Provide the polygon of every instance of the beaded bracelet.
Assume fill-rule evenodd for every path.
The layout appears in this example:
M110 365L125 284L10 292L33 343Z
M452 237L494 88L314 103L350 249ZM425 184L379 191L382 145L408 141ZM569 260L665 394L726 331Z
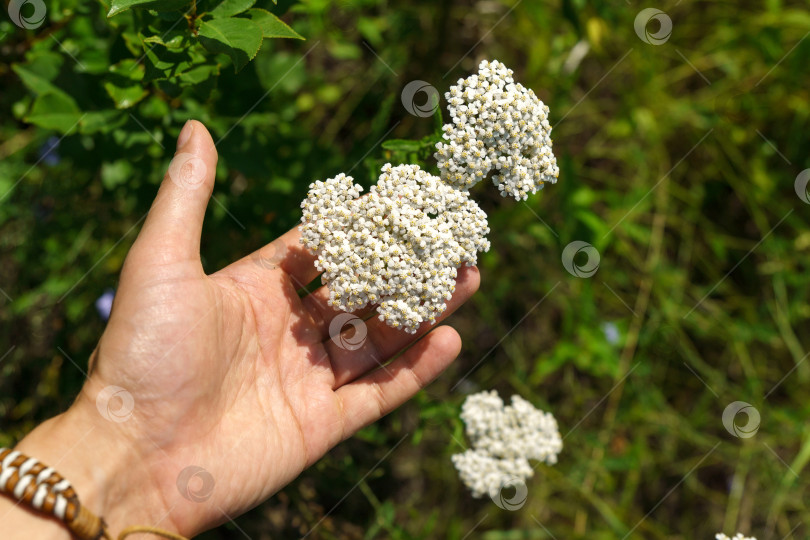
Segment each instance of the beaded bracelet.
M5 494L41 513L51 516L64 523L73 535L80 540L112 540L105 521L91 512L80 503L78 496L70 482L53 469L40 462L35 458L26 456L19 451L0 447L0 492ZM173 540L188 540L183 537L170 532L150 527L135 526L127 528L119 534L118 540L135 533L149 533Z

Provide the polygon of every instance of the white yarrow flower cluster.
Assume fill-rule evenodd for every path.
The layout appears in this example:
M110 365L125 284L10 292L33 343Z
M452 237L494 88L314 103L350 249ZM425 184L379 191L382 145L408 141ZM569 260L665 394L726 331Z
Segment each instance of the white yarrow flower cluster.
M512 71L497 61L483 61L478 73L453 85L447 95L453 123L443 126L445 140L435 146L441 177L432 176L415 165L384 166L377 184L361 199L362 188L344 174L311 184L307 199L302 202L302 241L317 257L316 264L330 290L330 305L348 313L376 303L380 319L389 325L414 334L422 322L435 323L455 288L457 270L462 264L475 265L478 252L489 250L487 216L469 196L467 189L494 171L493 180L502 192L524 200L547 182L555 183L559 172L551 148L548 108L530 90L513 82Z
M482 392L468 396L462 407L461 419L465 422L467 435L473 447L461 454L452 455L452 460L463 482L471 491L473 496L477 498L487 494L491 495L499 492L505 480L516 478L524 482L535 474L529 459L541 461L551 465L557 463L557 456L562 449L562 442L556 421L553 416L534 407L531 403L517 395L512 396L511 405L506 406L495 390Z
M548 121L548 108L531 90L514 81L512 70L496 60L491 62L485 60L480 63L478 73L459 80L445 95L453 122L443 126L445 142L437 142L435 155L444 180L467 190L493 172L492 180L504 196L510 195L521 201L542 188L545 182L556 183L559 172L550 137L551 128Z
M318 256L315 263L330 291L330 306L350 312L378 303L379 318L391 326L413 334L423 321L433 324L454 292L458 266L477 264L477 252L489 250L487 216L465 192L452 187L414 165L392 166L386 163L377 183L365 197L360 198L361 186L353 184L352 177L341 174L334 178L311 184L308 196L302 203L302 242Z
M715 537L716 540L758 540L754 537L745 537L742 533L738 533L733 537L729 537L722 533L718 533Z

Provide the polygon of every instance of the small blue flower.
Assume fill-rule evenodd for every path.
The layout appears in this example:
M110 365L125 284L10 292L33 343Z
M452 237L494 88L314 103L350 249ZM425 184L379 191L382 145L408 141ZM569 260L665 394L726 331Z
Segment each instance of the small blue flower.
M95 306L101 318L105 321L109 319L113 303L115 293L112 289L108 289L95 301Z
M620 340L620 333L618 328L616 324L612 322L602 322L601 328L604 334L607 341L611 344L617 344Z
M61 160L58 150L60 143L60 139L55 136L51 136L46 141L39 149L39 159L46 165L52 167L58 165Z

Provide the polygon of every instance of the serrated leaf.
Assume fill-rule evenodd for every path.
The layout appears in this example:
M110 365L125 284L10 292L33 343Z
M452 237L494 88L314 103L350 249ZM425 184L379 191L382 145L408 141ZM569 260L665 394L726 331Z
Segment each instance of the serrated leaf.
M247 16L261 27L264 38L283 38L306 39L296 32L290 27L276 16L268 11L258 8L254 8L247 11Z
M263 37L262 27L246 18L229 18L227 19L216 19L202 22L199 28L199 35L201 43L210 51L218 53L224 53L231 57L236 72L242 69L248 62L254 58L260 48Z
M112 17L118 14L133 8L141 8L152 9L158 11L173 11L190 4L190 0L113 0L110 7L107 17Z
M38 97L33 104L31 112L25 119L25 121L47 129L53 129L62 133L66 133L76 126L82 117L81 111L75 101L69 96L63 93L46 93Z
M244 12L253 6L256 0L223 0L209 13L215 18L226 18Z

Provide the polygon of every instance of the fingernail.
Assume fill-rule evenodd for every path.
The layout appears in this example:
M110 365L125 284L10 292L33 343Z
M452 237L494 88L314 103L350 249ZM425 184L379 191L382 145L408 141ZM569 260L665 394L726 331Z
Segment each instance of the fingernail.
M180 133L177 140L177 149L182 148L192 135L193 131L193 124L189 119L185 124Z

